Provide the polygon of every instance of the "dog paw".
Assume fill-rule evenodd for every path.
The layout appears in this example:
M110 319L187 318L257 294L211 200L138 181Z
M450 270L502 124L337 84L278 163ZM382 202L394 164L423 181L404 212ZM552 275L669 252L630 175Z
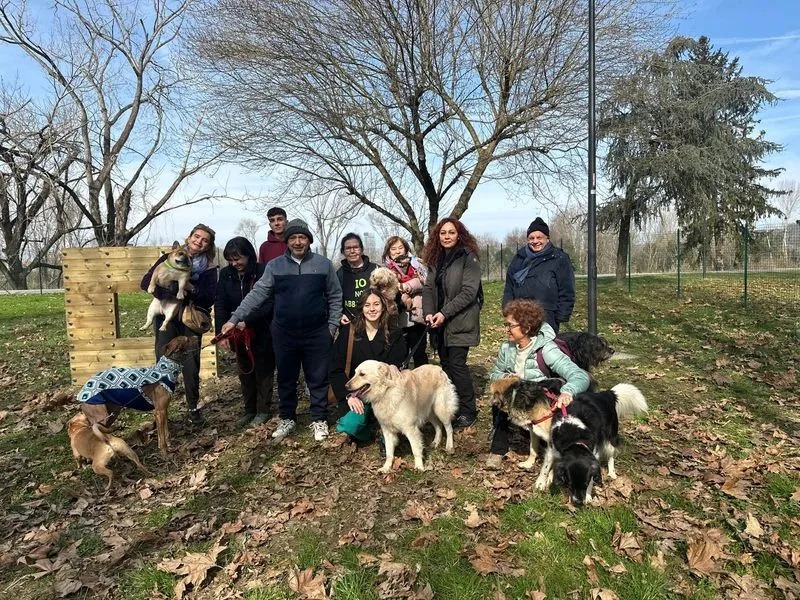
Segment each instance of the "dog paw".
M617 479L618 476L616 472L614 471L609 471L607 475L608 478L613 480Z
M418 472L423 472L430 469L427 468L423 465L415 465L415 470L420 471Z
M534 488L538 491L544 491L546 488L546 481L544 480L537 479L534 485Z
M390 471L391 473L391 467L388 467L384 466L380 468L379 468L377 472L381 474L388 474Z
M446 447L446 453L451 455L455 453L455 451L454 447L450 446L452 447Z
M535 460L527 460L522 462L518 462L518 466L523 469L528 470L532 469L533 468L535 464Z

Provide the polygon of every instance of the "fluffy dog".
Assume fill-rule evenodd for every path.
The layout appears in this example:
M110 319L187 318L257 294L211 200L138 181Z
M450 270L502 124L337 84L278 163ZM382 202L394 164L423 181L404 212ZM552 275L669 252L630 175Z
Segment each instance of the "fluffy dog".
M555 401L563 384L562 380L553 378L536 381L523 380L515 376L511 376L494 381L490 385L490 397L492 404L508 414L512 423L530 432L530 452L528 460L519 463L520 468L531 469L535 464L540 447L550 442L550 430L553 418Z
M108 477L107 493L110 489L113 481L113 472L107 465L113 457L120 454L128 458L142 471L147 474L152 474L141 462L136 454L123 439L104 432L99 424L92 425L84 414L77 414L68 422L67 429L73 456L79 468L83 457L91 461L93 472Z
M136 368L112 367L97 374L84 384L77 397L83 413L92 427L98 424L101 432L106 433L124 407L147 411L154 410L160 452L166 457L168 449L168 406L184 361L188 354L199 351L199 342L197 337L178 336L164 346L162 356L156 364L151 367Z
M391 270L385 267L378 267L370 274L370 286L379 290L386 300L391 314L398 314L396 299L400 291L399 282L396 274Z
M373 412L381 427L386 448L386 461L378 471L387 474L391 469L400 432L409 440L417 470L424 471L423 454L423 442L421 427L429 421L436 431L432 446L437 448L441 441L441 429L446 432L446 452L454 453L452 422L458 407L458 398L453 385L442 369L435 365L424 365L411 370L400 371L395 367L375 360L366 360L357 367L354 377L347 382L346 388L352 395L372 404Z
M589 372L595 367L607 360L613 355L615 351L603 337L586 332L563 332L557 335L557 339L562 340L566 343L570 350L572 360L582 369Z
M557 460L556 481L570 490L571 499L574 504L590 503L592 499L591 493L594 484L602 484L600 461L607 460L608 476L613 479L617 477L614 460L618 443L619 418L630 415L638 415L646 413L648 409L647 402L639 389L630 384L618 384L608 391L581 393L566 408L566 417L556 412L550 431L550 440L541 471L536 483L537 489L543 489L552 482L552 466Z
M169 322L178 316L182 300L185 295L185 291L191 291L192 286L189 281L191 274L191 259L188 254L176 240L167 259L161 263L154 269L147 292L153 294L157 286L168 288L174 282L178 283L177 299L169 298L162 300L154 297L148 308L146 323L139 330L145 330L151 326L154 319L157 315L164 315L164 320L159 330L165 331Z

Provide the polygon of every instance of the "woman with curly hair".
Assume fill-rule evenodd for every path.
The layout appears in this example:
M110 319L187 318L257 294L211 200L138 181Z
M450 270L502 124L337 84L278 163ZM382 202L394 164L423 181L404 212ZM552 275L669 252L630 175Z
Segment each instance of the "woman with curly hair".
M536 356L538 351L542 350L542 360L552 372L565 380L557 401L558 406L570 404L574 395L587 391L590 383L589 375L574 363L554 342L555 334L553 329L546 321L547 313L539 303L529 300L513 300L507 303L502 311L505 321L504 325L509 339L501 345L497 359L490 375L490 380L494 381L510 375L516 375L522 379L536 381L548 378L541 370ZM503 457L509 450L508 430L510 421L507 413L493 405L493 429L490 451L486 466L490 469L501 468Z
M459 408L452 427L461 428L473 425L477 418L477 412L474 387L466 361L469 348L480 344L480 312L483 302L483 295L477 243L460 220L448 217L437 223L424 249L424 261L430 270L423 289L423 312L426 324L432 329L432 341L439 355L442 368L455 386L459 399Z

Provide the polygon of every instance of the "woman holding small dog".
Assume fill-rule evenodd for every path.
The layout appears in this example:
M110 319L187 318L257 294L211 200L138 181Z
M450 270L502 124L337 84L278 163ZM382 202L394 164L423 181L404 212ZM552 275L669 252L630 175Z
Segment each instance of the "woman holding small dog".
M196 307L209 313L215 299L218 266L216 262L215 231L204 224L197 224L186 239L183 249L191 258L191 268L190 285L187 286L186 295L182 301L184 308L190 300ZM187 404L189 421L194 425L200 426L205 424L205 420L197 407L199 399L199 381L200 359L199 351L189 355L183 362L184 386ZM202 336L176 320L170 321L164 331L159 330L165 318L157 315L154 322L156 337L155 341L156 359L160 358L160 353L167 343L177 336ZM169 259L170 254L165 254L154 264L141 281L141 289L147 290L155 270ZM169 288L157 286L153 295L160 300L176 296L178 291L177 281Z
M459 220L447 217L437 223L425 247L424 262L429 266L429 273L423 289L423 312L439 355L442 368L455 386L459 399L459 409L453 424L454 429L468 427L475 423L477 416L474 386L466 361L469 348L480 344L480 312L483 302L483 296L477 243L474 238Z
M509 339L502 344L490 377L491 382L510 375L516 375L522 379L536 381L547 379L548 375L542 372L537 361L537 352L541 350L542 359L552 372L565 380L555 404L558 408L568 405L574 396L587 390L590 383L589 375L575 364L555 343L555 332L546 320L546 312L539 303L529 300L512 300L503 308L504 324ZM490 452L486 467L494 470L501 467L503 457L509 450L508 432L510 423L508 414L493 406L493 429Z
M275 360L270 331L271 316L268 306L264 305L257 308L246 323L245 333L237 333L233 340L227 338L220 341L218 345L235 351L240 384L244 403L244 414L237 421L238 427L262 425L270 419L269 411L273 393L273 376L275 369ZM216 330L217 334L263 274L265 266L257 262L254 246L245 237L235 237L226 244L223 255L230 265L221 269L216 291L214 310Z
M400 295L401 305L404 309L400 316L401 325L404 331L408 348L414 350L413 359L415 368L428 363L426 348L426 331L422 303L422 290L427 277L427 269L417 258L412 255L409 243L400 236L392 236L387 240L382 257L384 264L397 276L400 287Z
M401 329L392 327L387 300L378 290L369 289L359 300L350 323L343 326L333 346L329 374L329 381L339 406L339 417L343 416L350 410L362 415L366 411L363 402L359 399L348 395L345 385L354 375L358 366L366 360L377 360L400 368L406 356L407 348Z

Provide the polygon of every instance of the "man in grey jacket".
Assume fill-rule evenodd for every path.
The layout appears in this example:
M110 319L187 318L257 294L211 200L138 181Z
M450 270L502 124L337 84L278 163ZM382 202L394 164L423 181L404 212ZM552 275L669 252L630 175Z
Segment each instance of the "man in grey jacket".
M255 309L265 303L272 305L274 313L271 329L277 368L280 422L272 437L280 440L296 429L297 385L300 370L302 366L311 401L311 428L317 441L325 440L328 434L327 414L328 360L333 337L340 320L342 309L342 291L331 260L309 250L313 237L306 223L298 218L287 223L284 235L288 248L285 254L269 262L262 276L222 328L222 334L245 321Z

